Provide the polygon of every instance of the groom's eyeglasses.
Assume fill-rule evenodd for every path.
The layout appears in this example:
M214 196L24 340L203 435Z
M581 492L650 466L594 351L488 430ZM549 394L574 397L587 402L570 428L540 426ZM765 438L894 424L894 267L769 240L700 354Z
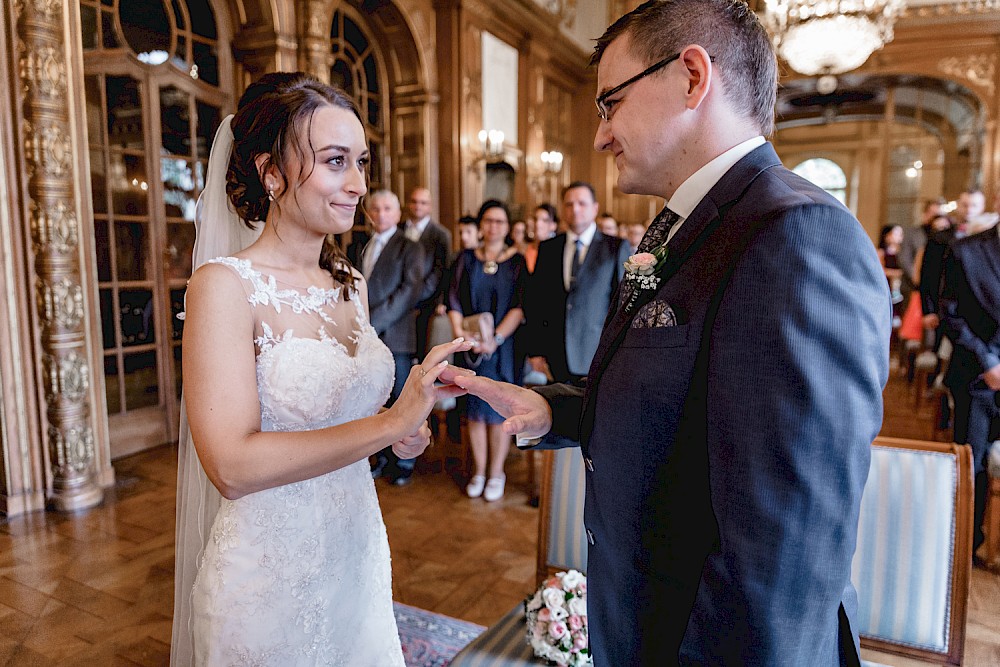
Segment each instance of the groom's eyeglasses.
M608 98L645 77L658 71L680 57L681 53L679 52L661 60L634 76L598 96L595 100L599 117L607 123L613 114L612 112L615 106L620 100L609 101ZM710 60L714 61L714 57L710 57Z

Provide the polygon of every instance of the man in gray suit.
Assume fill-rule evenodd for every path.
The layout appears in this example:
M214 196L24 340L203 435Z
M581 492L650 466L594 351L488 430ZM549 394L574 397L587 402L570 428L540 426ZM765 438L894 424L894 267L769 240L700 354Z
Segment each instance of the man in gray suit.
M586 375L599 342L603 323L623 272L628 249L619 238L602 234L595 223L599 208L593 188L589 183L580 181L569 184L563 191L563 215L569 230L539 244L536 266L531 278L526 305L528 352L534 369L549 374L556 382L572 382Z
M416 305L424 289L425 269L426 262L423 250L419 244L408 239L398 228L401 215L400 201L395 194L387 190L379 190L370 195L367 210L373 223L373 236L358 257L350 258L360 268L367 282L370 320L378 335L391 351L395 362L395 378L388 405L397 399L408 376L416 350ZM416 459L399 459L389 447L378 453L376 463L372 470L374 476L387 475L395 485L404 485L409 482Z

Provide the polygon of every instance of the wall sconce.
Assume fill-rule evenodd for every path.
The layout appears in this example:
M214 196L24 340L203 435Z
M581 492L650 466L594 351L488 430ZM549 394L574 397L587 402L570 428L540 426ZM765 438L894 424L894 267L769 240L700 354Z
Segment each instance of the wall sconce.
M504 134L502 131L493 129L487 130L483 129L477 135L481 145L482 155L485 159L501 158L504 154Z
M550 174L557 174L562 171L563 157L563 153L556 151L543 151L540 156L544 172Z

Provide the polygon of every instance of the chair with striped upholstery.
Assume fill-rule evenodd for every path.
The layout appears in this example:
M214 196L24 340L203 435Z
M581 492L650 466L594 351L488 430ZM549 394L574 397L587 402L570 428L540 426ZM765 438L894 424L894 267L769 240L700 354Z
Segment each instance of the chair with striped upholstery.
M541 489L536 586L553 573L573 569L585 572L587 563L587 540L583 521L584 491L585 480L583 458L578 447L571 447L544 452L543 475ZM523 605L519 604L465 648L449 663L451 667L513 667L545 665L545 661L535 657L526 640L527 633ZM526 597L534 591L524 591Z
M962 659L971 568L972 520L972 472L969 447L951 444L886 438L878 438L873 445L869 476L862 497L857 548L852 567L852 580L859 594L858 628L863 648L946 664L959 665Z

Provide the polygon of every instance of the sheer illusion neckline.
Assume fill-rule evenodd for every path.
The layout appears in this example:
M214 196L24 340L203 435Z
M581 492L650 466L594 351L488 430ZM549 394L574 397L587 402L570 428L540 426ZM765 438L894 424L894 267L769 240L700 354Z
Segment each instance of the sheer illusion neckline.
M310 340L331 345L349 359L356 360L361 353L362 339L371 328L366 318L356 291L352 291L347 301L342 299L342 286L326 288L316 286L302 287L293 286L271 274L265 273L253 267L251 260L235 257L221 257L211 261L228 265L252 286L252 293L247 295L251 306L269 306L280 316L284 306L297 315L314 315L321 321L317 329L319 336L301 336L302 326L280 328L265 318L260 319L261 335L255 339L260 355L281 343L293 340ZM344 305L339 314L331 311L340 305ZM336 335L338 329L347 342ZM333 314L345 316L334 319ZM353 308L353 312L348 312L348 305ZM275 328L281 333L275 334Z

